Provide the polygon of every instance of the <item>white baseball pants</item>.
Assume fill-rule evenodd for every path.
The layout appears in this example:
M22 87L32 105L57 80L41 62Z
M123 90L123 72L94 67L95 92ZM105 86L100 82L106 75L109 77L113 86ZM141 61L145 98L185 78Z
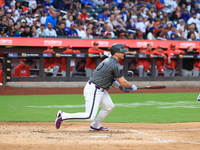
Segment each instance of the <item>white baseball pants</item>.
M97 128L101 127L101 123L108 114L114 109L114 105L111 98L106 90L98 89L93 83L89 84L89 81L85 86L84 90L85 104L85 112L73 113L67 113L63 112L62 115L62 119L68 121L66 120L70 120L89 121L94 121L90 124L95 128ZM99 106L102 106L102 108L97 117L96 116L98 111ZM96 120L95 118L96 117Z

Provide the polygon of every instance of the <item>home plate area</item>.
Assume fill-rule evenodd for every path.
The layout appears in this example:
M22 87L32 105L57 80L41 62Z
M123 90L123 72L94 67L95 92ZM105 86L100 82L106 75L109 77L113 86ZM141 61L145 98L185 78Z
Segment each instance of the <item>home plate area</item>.
M89 131L89 127L90 123L74 122L64 122L58 130L54 127L53 123L44 123L40 122L32 123L26 122L22 123L6 122L0 122L0 149L19 150L32 149L30 150L41 149L56 149L76 149L81 150L96 149L100 149L117 150L115 149L125 150L140 149L138 150L148 149L152 150L153 149L157 150L158 149L166 150L177 149L186 150L190 149L195 150L199 150L200 144L200 127L198 122L194 123L181 123L159 124L130 123L103 123L104 126L109 127L110 131Z

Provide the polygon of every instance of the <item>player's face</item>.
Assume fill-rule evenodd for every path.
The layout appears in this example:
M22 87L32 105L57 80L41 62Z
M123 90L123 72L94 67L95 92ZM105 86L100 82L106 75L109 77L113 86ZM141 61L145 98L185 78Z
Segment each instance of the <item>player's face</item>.
M118 52L116 53L119 60L124 59L124 57L125 53L121 52Z

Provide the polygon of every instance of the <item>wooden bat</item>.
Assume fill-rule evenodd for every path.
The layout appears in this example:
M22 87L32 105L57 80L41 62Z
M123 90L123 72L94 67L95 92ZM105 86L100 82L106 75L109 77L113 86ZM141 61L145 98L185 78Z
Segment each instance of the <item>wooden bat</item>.
M166 88L166 86L164 85L152 85L152 86L138 87L136 88L141 89L159 89Z

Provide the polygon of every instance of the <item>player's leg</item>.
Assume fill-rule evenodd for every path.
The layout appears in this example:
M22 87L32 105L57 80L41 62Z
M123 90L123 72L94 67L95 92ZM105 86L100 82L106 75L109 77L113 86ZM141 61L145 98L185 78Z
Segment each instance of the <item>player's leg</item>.
M87 83L84 89L85 105L85 112L73 113L67 113L63 112L62 115L62 119L65 120L72 120L89 121L93 121L95 118L98 111L99 105L102 98L103 98L104 92L99 91L101 90L96 89L94 84L91 84L91 85Z
M61 74L62 72L62 77L66 77L66 71L62 71Z
M51 77L56 77L58 73L59 67L60 66L54 66L53 69L53 76Z
M176 72L176 69L171 69L171 75L170 76L174 77Z
M103 99L100 101L100 106L102 106L102 108L97 117L91 124L92 127L98 129L102 127L101 124L105 117L114 109L114 105L111 98L106 90L104 93ZM104 128L105 130L108 128Z
M193 72L193 76L199 76L199 71L197 69L193 69L192 72Z
M92 69L86 68L85 69L86 73L86 77L91 77L92 73Z
M143 77L144 70L144 66L143 65L139 65L137 68L139 77Z
M165 66L164 73L164 77L169 77L171 73L171 69L170 69L166 67Z

